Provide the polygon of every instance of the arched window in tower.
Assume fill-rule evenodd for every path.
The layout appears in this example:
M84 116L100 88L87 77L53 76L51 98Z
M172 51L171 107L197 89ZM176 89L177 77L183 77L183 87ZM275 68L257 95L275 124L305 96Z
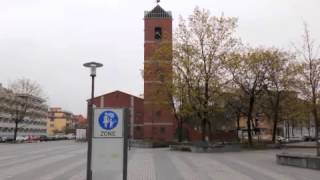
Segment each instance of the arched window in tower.
M160 27L155 27L155 39L157 40L161 40L162 36L162 28Z

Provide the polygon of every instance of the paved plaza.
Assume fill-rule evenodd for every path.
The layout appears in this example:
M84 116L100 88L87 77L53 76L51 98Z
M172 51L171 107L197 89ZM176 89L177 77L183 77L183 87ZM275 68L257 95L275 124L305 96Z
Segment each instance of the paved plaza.
M319 180L320 176L320 171L283 166L280 166L275 163L275 154L281 150L253 151L249 151L234 153L199 154L184 152L172 152L167 149L132 149L129 154L129 159L128 180L236 180ZM0 180L85 180L86 166L86 149L87 145L84 143L76 143L72 141L59 141L54 142L46 142L27 144L0 144ZM295 151L303 151L306 153L315 153L310 149L296 149Z

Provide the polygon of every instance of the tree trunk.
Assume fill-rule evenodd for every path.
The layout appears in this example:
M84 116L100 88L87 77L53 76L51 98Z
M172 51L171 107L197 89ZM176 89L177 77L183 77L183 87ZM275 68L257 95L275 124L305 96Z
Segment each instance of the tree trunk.
M315 127L315 132L316 148L317 156L320 156L320 149L319 134L319 127L318 122L317 111L316 106L314 103L313 111L314 115Z
M205 118L201 120L203 121L201 123L202 129L202 141L205 142L206 140L205 136L206 138L206 119Z
M274 110L273 126L272 142L275 143L277 132L278 116L279 110L280 96L278 92L276 99L276 103L273 112Z
M169 97L171 107L173 111L173 113L178 124L177 130L178 134L178 142L182 142L183 134L183 119L182 117L178 115L176 107L175 107L173 95L170 93L168 93L168 99ZM183 108L184 101L182 100L184 100L182 96L180 97L181 103L180 110L184 109ZM183 90L182 89L180 93L183 94ZM169 90L168 92L170 92Z
M311 121L309 117L309 121L307 129L308 131L308 135L310 138L311 134L310 130L311 126Z
M251 148L252 145L252 139L251 130L252 114L253 109L254 105L254 96L255 95L251 94L250 101L248 114L247 125L248 139L248 143Z
M212 125L210 121L208 121L208 129L209 133L208 131L209 135L209 141L211 142L213 138L212 137Z
M278 121L274 119L273 130L272 138L272 142L275 143L277 132L277 125ZM275 114L275 118L278 118L276 116L279 116L277 115L276 115Z
M240 113L238 113L237 116L237 130L236 128L237 139L240 140L239 133L238 133L240 129Z
M319 131L318 132L319 128L318 121L317 106L316 97L317 95L315 91L315 87L314 89L313 87L312 92L313 113L315 124L315 131L316 147L316 153L317 151L316 155L319 156L320 156L320 144L318 135Z
M204 98L205 96L204 105L204 115L202 123L203 128L201 129L203 129L202 134L202 141L205 142L206 140L206 125L208 121L209 117L208 119L208 109L209 93L209 81L210 80L206 79L205 83L205 87Z
M287 121L287 137L289 140L290 136L290 124L288 119Z
M319 134L319 127L318 123L319 125L318 120L315 124L316 127L315 128L316 144L317 148L317 156L320 156L320 149Z
M178 142L182 142L182 138L183 128L183 122L181 118L180 118L178 122L179 122L178 133L179 133L178 136Z
M16 141L18 129L18 123L19 123L17 119L15 122L14 135L13 141L15 144Z
M250 117L248 117L247 122L247 128L248 142L249 146L252 146L252 142L251 129Z
M295 135L294 134L295 124L293 120L292 125L291 132L291 136L294 137Z

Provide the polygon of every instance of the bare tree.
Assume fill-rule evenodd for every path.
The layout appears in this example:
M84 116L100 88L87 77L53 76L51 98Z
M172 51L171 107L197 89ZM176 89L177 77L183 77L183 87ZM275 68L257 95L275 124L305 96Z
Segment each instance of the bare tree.
M10 98L9 106L11 117L15 124L14 131L14 142L16 141L17 133L19 129L19 124L27 117L31 118L35 118L39 116L38 112L35 110L42 107L35 107L38 106L34 102L40 100L38 101L43 101L42 96L42 91L40 85L28 79L20 79L15 81L9 85L9 90L13 91L11 92L13 93L9 93Z
M318 108L319 104L320 82L320 66L319 47L312 38L307 24L304 24L304 33L302 37L303 39L303 43L301 48L296 48L298 51L302 61L301 66L301 79L302 84L300 87L302 94L305 95L306 99L310 102L315 126L315 133L317 152L317 156L320 156L319 130L319 125Z
M257 98L263 91L263 89L266 83L267 62L270 57L269 51L262 49L249 49L241 52L242 53L235 54L229 57L231 58L226 62L226 66L231 74L233 79L233 83L235 84L235 88L239 88L248 100L248 104L244 114L247 116L247 122L248 142L251 147L252 143L252 129L251 124L253 124L253 113L255 109L255 106Z

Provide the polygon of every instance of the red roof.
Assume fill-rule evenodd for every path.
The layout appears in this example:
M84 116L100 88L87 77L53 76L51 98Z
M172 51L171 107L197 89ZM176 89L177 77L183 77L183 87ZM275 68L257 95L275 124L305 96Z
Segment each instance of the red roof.
M130 96L132 96L139 99L143 100L143 98L139 97L136 96L128 93L117 90L109 93L108 93L98 96L94 97L94 99L104 96L105 96L116 93L124 94ZM90 99L86 100L89 101L90 101Z

